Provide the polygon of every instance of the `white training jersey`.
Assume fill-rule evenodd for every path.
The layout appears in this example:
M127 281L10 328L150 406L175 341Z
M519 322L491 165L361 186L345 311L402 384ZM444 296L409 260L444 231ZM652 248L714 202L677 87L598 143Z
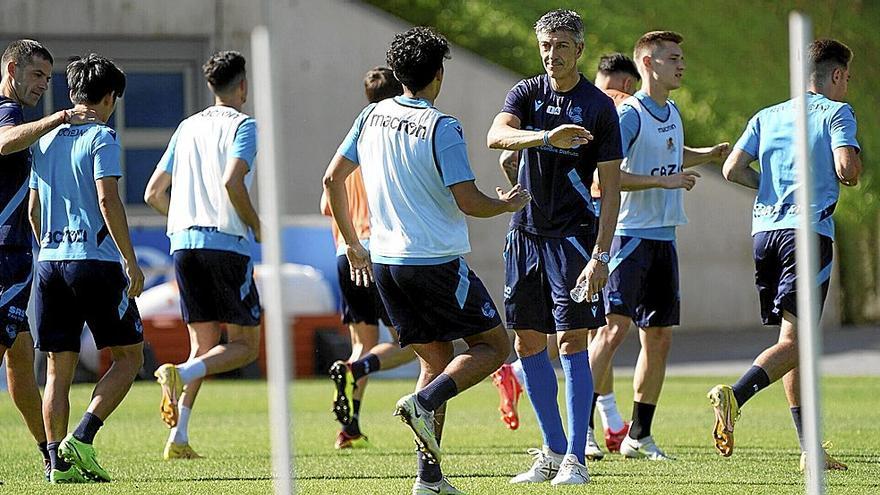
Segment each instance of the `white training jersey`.
M424 101L400 97L383 100L362 114L356 148L358 161L361 167L370 211L371 232L370 247L374 261L392 264L409 264L419 260L461 255L470 251L467 223L449 188L452 183L473 179L466 156L453 166L437 160L441 149L458 144L464 150L460 127L455 119L444 114ZM437 135L452 135L451 140ZM448 146L439 141L450 141Z
M172 176L172 186L167 231L169 235L195 226L204 227L215 227L219 232L244 237L248 236L248 228L235 211L223 182L223 177L228 160L232 156L233 144L239 126L250 117L228 106L212 106L182 121L177 131L173 168L170 172ZM245 176L245 184L249 188L253 179L253 169Z
M639 131L621 165L622 171L637 175L667 176L682 172L684 144L683 126L680 114L675 104L668 100L669 113L667 119L661 119L654 115L635 97L629 97L621 105L628 105L636 111L639 117ZM684 189L665 189L654 188L638 191L621 191L621 201L617 229L644 229L682 225L687 223L683 205Z

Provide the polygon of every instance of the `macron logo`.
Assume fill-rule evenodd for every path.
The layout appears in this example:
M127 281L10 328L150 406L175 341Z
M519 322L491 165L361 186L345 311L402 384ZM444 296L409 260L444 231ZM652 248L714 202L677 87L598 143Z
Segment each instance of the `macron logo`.
M538 112L543 105L544 102L541 100L535 100L535 112Z

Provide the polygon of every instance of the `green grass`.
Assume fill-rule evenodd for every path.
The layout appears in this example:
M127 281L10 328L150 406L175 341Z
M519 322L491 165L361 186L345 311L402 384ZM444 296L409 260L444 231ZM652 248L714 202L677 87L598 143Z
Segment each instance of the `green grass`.
M167 432L158 417L158 389L151 383L138 383L99 435L95 445L115 481L104 485L48 486L41 479L37 452L10 400L0 395L0 429L4 434L0 450L0 494L64 493L69 494L254 494L271 492L266 389L262 382L212 381L206 385L192 418L191 444L208 458L197 461L162 462L160 455ZM788 409L778 385L751 400L737 429L737 451L730 460L715 455L709 434L713 418L704 396L718 378L671 378L667 382L654 426L654 435L660 445L679 460L670 464L625 460L615 455L589 465L593 479L589 486L565 489L571 493L610 494L717 494L721 493L778 494L803 493L802 476L797 472L798 450ZM397 398L412 389L413 381L374 381L369 385L361 423L374 444L371 450L337 453L332 446L336 428L329 410L330 384L322 380L299 382L294 388L294 418L298 492L308 494L371 494L408 493L416 470L410 433L390 413ZM520 493L558 493L548 485L524 487L508 485L508 478L530 465L525 449L539 445L540 437L528 401L521 404L522 427L514 433L503 428L496 411L498 395L487 381L451 401L443 443L445 455L444 471L458 487L471 494ZM835 441L834 455L850 465L849 472L828 474L829 494L859 494L880 493L877 422L879 378L829 378L824 381L825 438ZM75 386L72 395L72 427L89 399L90 386ZM619 378L617 388L622 411L627 415L632 394L627 378Z

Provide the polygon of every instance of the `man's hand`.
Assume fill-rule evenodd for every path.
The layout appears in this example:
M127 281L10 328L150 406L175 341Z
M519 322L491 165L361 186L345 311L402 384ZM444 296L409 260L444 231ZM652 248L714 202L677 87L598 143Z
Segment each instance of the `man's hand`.
M696 179L701 176L698 172L691 170L686 170L679 173L662 177L659 180L663 189L675 189L682 188L690 191L696 183Z
M568 124L563 124L549 131L549 141L552 146L559 148L568 149L587 144L593 138L592 134L583 127L578 125Z
M509 212L515 212L520 210L532 199L529 191L522 188L520 184L517 184L505 193L501 187L496 187L496 194L498 195L498 199L507 203Z
M351 279L358 286L369 287L373 279L372 272L372 265L369 252L359 243L346 245L346 253L350 266L350 273Z
M143 292L145 277L136 260L124 260L124 267L129 280L129 285L127 293L130 298L138 297Z
M585 280L587 284L587 293L585 301L592 301L594 296L600 294L607 282L609 274L607 265L595 259L591 259L579 276L577 280L577 285L581 285Z
M730 153L730 142L722 142L712 147L709 154L712 158L712 162L717 160L719 164L723 164L727 157Z
M66 122L72 125L76 125L99 122L98 114L94 110L86 108L74 108L72 109L65 110L66 114Z
M258 226L256 229L252 229L253 231L254 239L256 243L262 243L261 227Z

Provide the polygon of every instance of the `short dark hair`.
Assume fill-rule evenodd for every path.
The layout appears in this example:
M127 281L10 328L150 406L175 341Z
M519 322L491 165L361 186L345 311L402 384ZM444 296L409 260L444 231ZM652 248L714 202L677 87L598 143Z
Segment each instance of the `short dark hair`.
M563 9L557 9L548 12L541 16L535 23L534 29L537 36L543 33L553 33L559 31L566 31L572 34L577 43L583 43L584 39L584 27L583 22L579 14L571 10Z
M633 60L622 53L618 53L607 54L600 57L598 68L598 72L607 75L621 73L629 75L640 81L641 77Z
M633 59L638 61L640 52L659 47L664 42L672 42L676 44L681 44L683 41L683 36L677 32L669 31L651 31L641 36L636 43L634 49Z
M224 93L240 82L242 78L246 75L246 59L239 51L219 51L214 53L202 67L204 76L213 91L220 93Z
M809 49L809 54L812 65L811 81L814 83L821 82L827 79L836 68L846 69L852 58L852 51L848 46L834 39L817 39L810 44Z
M74 104L99 103L106 95L111 93L117 98L122 97L126 84L126 78L124 72L109 59L91 52L85 59L76 57L71 60L66 69L67 81L70 91L71 100Z
M14 61L16 66L23 67L28 65L32 62L34 57L39 57L47 60L50 64L54 64L54 59L48 50L38 41L27 39L20 39L10 43L3 53L0 62L4 71L10 61Z
M386 60L398 80L411 91L417 92L423 89L434 80L437 71L443 68L443 61L449 57L450 48L447 40L441 35L426 27L414 27L405 32L396 34L386 54Z
M386 67L375 67L366 73L364 79L364 86L366 98L371 104L394 96L402 95L403 91L401 84L395 77L392 70Z

